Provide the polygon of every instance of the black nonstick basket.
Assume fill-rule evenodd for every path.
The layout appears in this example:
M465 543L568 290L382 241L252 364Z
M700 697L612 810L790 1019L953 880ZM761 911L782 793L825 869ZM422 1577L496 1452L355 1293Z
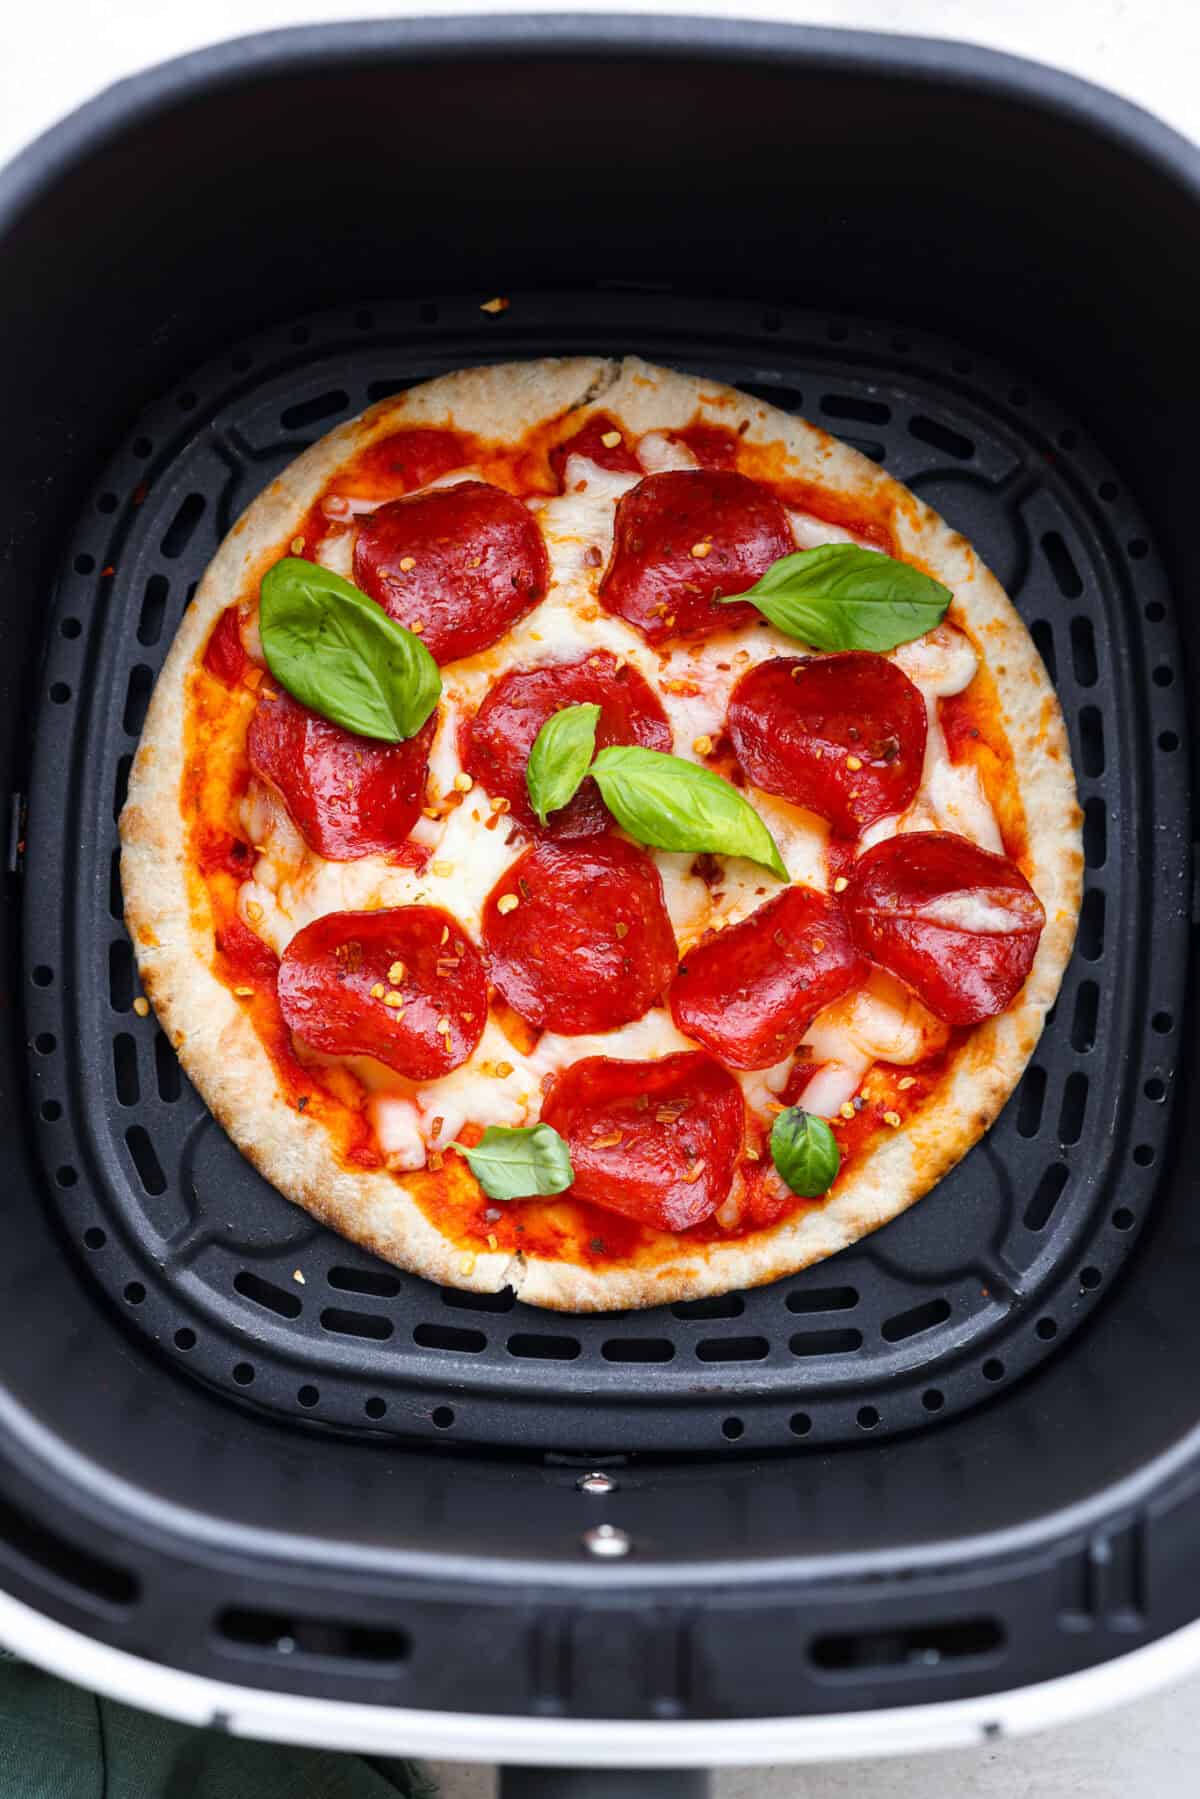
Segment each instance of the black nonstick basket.
M0 1639L126 1699L240 1730L333 1744L649 1769L907 1742L962 1740L1077 1710L1200 1659L1200 1140L1187 709L1199 657L1200 155L1137 109L1060 75L959 45L707 21L548 17L321 27L225 44L122 84L48 134L0 178L0 618L0 776L9 796L0 1077ZM386 393L474 362L589 351L637 354L730 381L847 438L916 490L973 541L1010 591L1059 687L1085 810L1086 891L1076 952L1041 1046L999 1123L932 1196L855 1250L772 1287L643 1313L572 1318L413 1280L323 1231L264 1184L209 1118L152 1017L140 1017L117 872L116 816L155 675L202 570L239 511L311 441ZM699 1790L643 1770L631 1790Z

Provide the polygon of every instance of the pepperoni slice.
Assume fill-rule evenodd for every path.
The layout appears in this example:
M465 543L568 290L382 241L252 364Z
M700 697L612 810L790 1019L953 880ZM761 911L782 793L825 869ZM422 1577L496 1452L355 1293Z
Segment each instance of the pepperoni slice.
M365 855L393 853L404 843L420 813L437 715L432 716L414 738L392 745L360 737L324 719L281 691L272 701L260 697L247 732L247 751L252 770L276 789L309 847L330 861L348 861Z
M616 512L613 556L598 593L603 606L638 628L652 644L674 637L702 636L752 623L759 616L751 604L720 605L716 596L743 593L779 558L795 549L785 509L771 493L740 473L724 470L678 470L649 475L620 499Z
M288 1027L314 1050L331 1055L370 1055L410 1080L434 1080L466 1062L480 1040L487 1019L487 983L482 957L450 913L433 906L411 906L370 912L335 912L318 917L291 940L279 965L278 998Z
M671 1011L678 1027L731 1067L747 1070L769 1067L793 1050L814 1015L867 976L867 965L854 946L839 905L817 891L796 884L764 904L743 921L706 940L688 953L671 992Z
M525 771L534 742L545 721L563 707L594 702L601 707L596 736L597 748L634 744L666 752L672 750L672 734L659 698L636 669L603 650L575 662L555 664L508 673L491 688L474 717L459 727L460 754L464 767L495 798L508 798L512 815L526 830L542 833L529 802ZM567 806L551 814L544 834L563 839L594 835L612 829L612 820L594 780L588 777Z
M444 428L414 427L391 434L372 445L363 459L364 469L372 476L392 482L398 479L408 491L417 489L456 469L465 467L472 461L473 451L469 440L455 430Z
M513 495L480 481L466 481L386 503L360 526L355 544L354 567L356 583L401 624L420 631L432 655L440 664L471 655L495 642L544 595L549 581L549 565L541 533L530 511Z
M682 444L690 450L702 467L709 469L725 469L735 467L739 440L736 433L727 427L698 422L667 433L671 440Z
M903 833L868 850L856 864L843 899L853 940L862 953L907 984L930 1010L951 1025L972 1025L1007 1009L1029 975L1045 920L1043 907L1022 872L1010 861L952 833Z
M774 658L750 670L736 685L728 708L728 727L738 761L750 782L828 818L836 835L855 837L880 818L903 811L915 796L922 772L928 719L920 691L897 665L872 652L848 652L820 658Z
M681 1052L653 1061L626 1061L594 1056L582 1059L560 1075L544 1105L541 1116L567 1140L574 1173L571 1195L663 1231L683 1231L708 1219L726 1197L743 1140L744 1100L735 1078L701 1052Z
M203 662L205 669L230 688L239 683L249 663L242 644L238 607L230 606L224 609L210 635L203 656Z
M547 841L526 851L495 885L484 907L483 932L493 980L505 1002L534 1027L573 1035L615 1029L642 1016L667 988L675 969L677 952L658 871L645 852L613 836L562 845Z
M549 458L560 492L565 491L565 464L568 456L576 453L609 472L641 476L642 469L630 446L628 436L608 414L592 414L574 435L554 447ZM619 442L607 445L603 439L617 433Z

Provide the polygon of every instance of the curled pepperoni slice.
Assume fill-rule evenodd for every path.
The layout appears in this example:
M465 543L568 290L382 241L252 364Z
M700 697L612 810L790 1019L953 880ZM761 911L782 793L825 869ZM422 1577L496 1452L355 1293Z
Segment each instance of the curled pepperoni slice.
M1046 917L1039 899L1019 869L1007 859L953 834L932 832L901 834L868 850L856 863L843 899L853 940L862 953L907 984L933 1013L951 1025L968 1026L1006 1010L1029 975Z
M529 510L511 494L481 481L465 481L386 503L359 527L354 552L355 581L398 622L420 632L433 657L441 664L476 653L496 641L545 594L549 578L548 558L539 528Z
M597 748L634 744L669 753L672 747L672 734L658 696L633 666L619 663L609 651L597 651L578 661L515 671L502 677L490 690L476 714L460 727L460 754L465 768L495 798L507 798L514 818L527 830L543 834L529 803L525 772L533 745L546 719L564 707L593 702L601 707L596 736ZM544 833L561 839L594 835L610 829L613 822L594 781L589 776L567 806L551 814Z
M327 1055L370 1055L410 1080L438 1079L467 1060L479 1042L487 1018L487 986L483 959L455 919L440 907L414 906L369 912L335 912L321 916L302 929L288 945L280 965L277 990L283 1016L290 1029L310 1047Z
M848 652L820 658L773 658L750 670L736 685L728 708L728 728L739 763L751 782L829 819L836 835L855 837L880 818L903 811L915 796L922 772L928 719L921 693L897 665L872 652Z
M566 461L568 456L576 454L611 472L640 476L643 470L632 450L627 434L607 414L599 413L590 416L577 432L551 450L549 459L557 480L560 492L564 491ZM603 441L615 435L616 443Z
M762 905L746 919L691 949L679 971L671 993L671 1008L677 1027L731 1067L748 1070L771 1066L793 1050L813 1016L866 976L868 966L853 945L841 907L821 893L797 884Z
M203 656L203 663L206 670L229 687L237 685L249 663L241 639L238 607L229 605L221 614L209 637Z
M584 1058L566 1070L556 1082L543 1107L542 1117L566 1139L574 1172L572 1195L661 1230L680 1232L706 1220L726 1198L743 1141L744 1103L740 1087L732 1076L703 1053L682 1052L654 1061L624 1061L601 1057Z
M548 841L526 851L493 888L484 908L483 933L494 984L510 1007L534 1027L575 1035L617 1028L642 1016L667 988L676 967L676 946L657 869L645 853L617 838L606 837L561 845Z
M421 811L436 716L430 718L414 738L394 745L363 738L325 720L281 691L273 700L259 699L247 733L247 753L254 772L276 789L309 847L328 860L343 861L397 850L406 840Z
M720 605L717 596L743 593L779 558L795 549L785 509L773 495L742 474L726 470L678 470L649 475L618 501L613 555L598 594L603 606L638 628L652 644L671 638L705 635L749 624L759 616L751 605Z

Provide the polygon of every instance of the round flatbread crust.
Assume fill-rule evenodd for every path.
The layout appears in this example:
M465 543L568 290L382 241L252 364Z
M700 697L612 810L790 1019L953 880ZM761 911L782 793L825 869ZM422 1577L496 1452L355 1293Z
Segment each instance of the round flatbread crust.
M812 425L723 385L643 363L580 357L457 371L378 404L317 442L255 500L222 543L185 615L154 690L120 823L125 911L143 985L190 1079L241 1151L280 1192L333 1229L396 1265L443 1284L487 1292L513 1285L526 1303L568 1311L633 1308L711 1295L789 1275L849 1245L905 1210L934 1186L992 1124L1029 1062L1071 953L1082 890L1081 823L1062 712L1036 648L1001 586L960 534L870 460ZM504 442L572 409L609 411L634 434L682 427L697 417L740 429L749 443L783 443L791 477L889 510L901 552L953 589L950 617L973 636L993 680L1025 811L1031 881L1046 911L1046 923L1030 977L1012 1009L978 1027L929 1101L899 1130L874 1145L827 1203L746 1238L698 1245L680 1237L673 1252L652 1264L595 1268L499 1250L469 1257L435 1227L393 1174L349 1171L337 1159L323 1125L291 1106L249 1017L212 970L212 921L194 913L181 794L186 684L220 613L282 555L310 507L344 464L372 441L413 425L449 426Z

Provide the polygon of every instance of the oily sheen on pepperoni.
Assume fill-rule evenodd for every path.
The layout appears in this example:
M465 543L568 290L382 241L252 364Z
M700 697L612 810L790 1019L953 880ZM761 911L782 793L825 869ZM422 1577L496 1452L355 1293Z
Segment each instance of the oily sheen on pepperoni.
M642 1016L668 987L676 966L676 946L657 869L645 852L612 836L562 844L547 841L527 850L495 885L483 909L483 936L493 982L507 1004L533 1027L574 1035L616 1029Z
M508 799L512 815L526 830L563 839L595 835L611 829L613 823L594 780L587 778L568 805L550 814L546 828L539 826L529 802L526 770L535 739L548 718L563 707L591 703L601 706L596 735L597 749L615 745L638 745L669 753L673 736L658 697L638 671L603 649L575 662L511 671L492 686L474 717L460 726L459 743L463 767L494 797Z
M634 625L653 644L669 638L699 636L752 624L759 616L750 604L720 605L716 596L743 593L777 560L795 548L786 512L775 495L734 470L668 471L648 476L617 502L613 555L598 594L603 607Z
M450 913L433 906L411 906L371 912L334 912L315 919L292 939L280 962L277 994L288 1028L312 1048L328 1055L370 1055L410 1080L432 1080L466 1062L480 1040L487 1017L487 983L482 957Z
M551 449L549 459L561 493L564 489L566 459L574 453L610 472L637 475L642 473L641 465L632 452L625 434L607 414L592 414L576 434ZM603 439L618 434L619 441L615 444L606 444Z
M729 1073L701 1052L680 1052L655 1061L638 1062L596 1057L582 1058L558 1078L542 1109L542 1117L567 1140L574 1176L571 1195L661 1230L680 1232L706 1220L726 1198L743 1141L744 1103L740 1087Z
M1030 972L1045 919L1042 903L1014 863L951 833L901 833L867 851L854 866L843 900L853 940L862 953L911 987L930 1010L951 1025L971 1025L1004 1011L1012 1003Z
M437 715L430 718L414 738L394 745L362 738L317 715L281 691L271 700L260 697L247 732L247 753L254 772L277 791L309 847L329 861L343 861L393 851L403 844L420 814Z
M728 708L728 730L740 765L751 783L829 819L835 835L854 838L878 819L903 811L916 794L922 772L928 720L922 694L897 665L871 652L848 652L820 658L775 657L746 672L735 688Z
M513 495L481 481L466 481L385 503L359 527L354 550L355 581L397 621L419 633L439 664L471 655L497 641L525 613L545 595L550 569L540 530L529 510Z
M770 1067L792 1051L814 1016L865 977L869 966L854 947L841 908L824 894L797 884L763 904L747 918L694 947L679 970L671 994L671 1010L678 1028L729 1066L745 1070Z

